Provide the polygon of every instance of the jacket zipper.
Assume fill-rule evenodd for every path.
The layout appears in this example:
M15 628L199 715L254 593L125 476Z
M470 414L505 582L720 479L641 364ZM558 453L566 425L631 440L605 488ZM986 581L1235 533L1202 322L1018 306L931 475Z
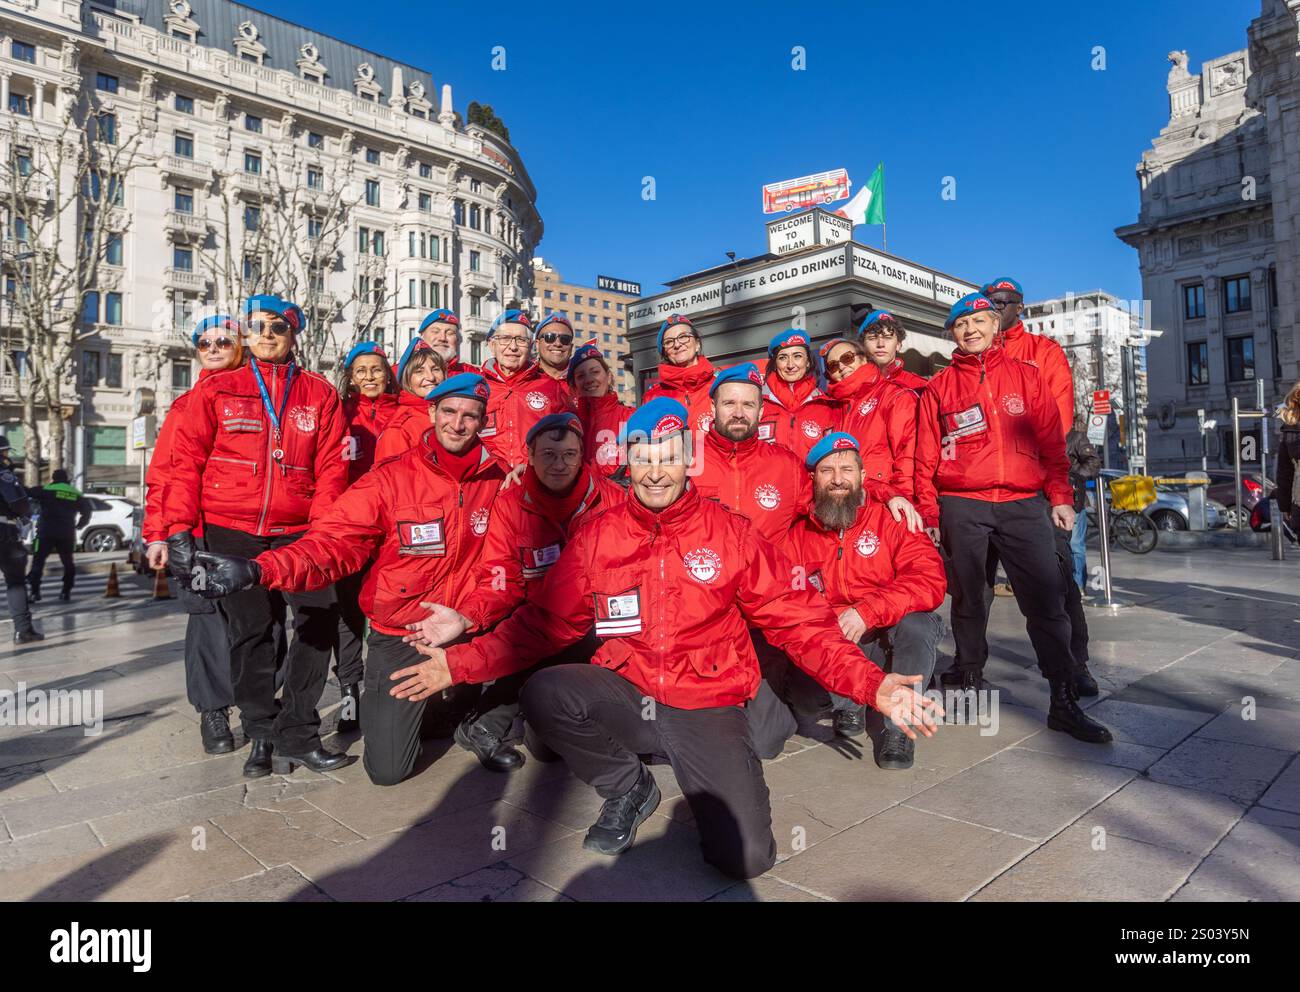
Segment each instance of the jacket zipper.
M662 547L659 543L661 531L658 521L656 521L651 544L659 549L659 585L656 591L655 601L658 605L660 613L658 625L659 635L658 655L659 659L659 687L658 692L661 700L664 694L663 685L665 680L664 675L666 612L664 601L664 588L666 584L665 569L665 561Z
M271 498L271 493L274 482L274 460L271 456L274 443L274 425L270 421L269 414L263 409L263 418L271 429L267 433L266 461L267 467L267 480L264 489L264 499L256 530L257 536L265 536L263 532ZM278 385L278 375L273 367L272 376L271 403L274 408L276 401L275 390ZM251 361L257 361L254 357Z

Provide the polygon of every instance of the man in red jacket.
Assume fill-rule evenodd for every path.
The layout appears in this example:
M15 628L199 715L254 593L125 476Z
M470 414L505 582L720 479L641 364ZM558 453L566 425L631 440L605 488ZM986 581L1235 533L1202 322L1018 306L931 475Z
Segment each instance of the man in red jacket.
M414 648L404 642L408 625L428 615L421 603L431 599L457 608L472 590L472 578L488 531L496 495L505 476L504 468L478 440L490 392L482 376L467 373L447 380L430 392L432 429L417 447L379 464L343 494L298 542L258 554L254 559L199 553L195 565L206 573L205 597L240 596L244 590L319 590L372 562L361 589L360 604L370 622L361 723L364 742L364 768L374 784L393 785L409 776L420 753L420 730L426 703L394 698L388 691L391 673L420 660Z
M1053 527L1070 532L1075 516L1064 441L1055 407L1037 369L1008 357L994 342L999 320L989 299L972 292L953 305L946 324L958 345L951 364L933 377L921 398L918 425L916 488L920 513L950 558L952 621L962 690L980 689L988 648L985 636L988 606L984 595L989 547L995 548L1006 568L1041 669L1052 689L1048 726L1087 742L1102 743L1112 739L1108 730L1078 707L1063 584L1068 579L1056 559Z
M754 623L826 686L887 713L908 733L930 734L942 708L911 690L920 677L884 674L843 637L830 606L813 589L791 582L792 564L742 517L700 496L686 481L691 458L686 407L664 397L641 406L626 425L632 494L577 529L537 595L488 635L449 649L424 647L428 660L395 675L397 696L419 700L455 682L483 682L519 671L581 639L594 623L601 644L591 665L562 665L537 672L522 690L523 711L540 739L606 800L583 846L610 856L626 850L660 801L659 790L639 754L666 754L691 808L706 860L736 878L756 877L773 865L777 853L761 762L752 747L744 709L761 679L746 628Z
M467 598L455 609L440 603L430 604L430 615L422 622L408 625L415 640L438 646L453 642L467 632L479 634L492 628L535 594L575 529L596 513L626 498L625 490L582 463L583 429L577 414L563 413L546 416L531 429L527 438L529 462L520 484L507 490L494 502L492 523ZM477 755L484 766L493 771L511 771L523 764L523 756L506 742L519 711L519 692L530 673L523 672L497 680L483 691L476 705L456 729L456 742ZM592 636L538 665L589 661L596 645Z
M887 671L919 676L925 686L933 673L942 623L936 611L947 593L943 564L930 539L895 520L881 503L868 499L863 487L863 469L856 439L843 432L829 435L811 450L806 461L813 475L814 503L809 512L797 520L787 536L785 550L811 583L832 603L845 637L859 644L868 658ZM875 759L881 769L905 769L913 766L914 742L896 728L885 725ZM833 694L836 733L848 738L865 733L865 708L842 696Z
M887 310L875 309L866 314L858 327L858 340L868 356L886 379L918 394L925 388L928 380L904 368L903 361L898 355L905 337L905 330L897 317Z
M485 423L479 434L489 450L499 459L511 467L522 466L527 460L525 437L532 425L548 414L570 411L572 407L566 387L541 371L531 358L532 338L532 319L522 310L509 309L494 320L487 334L487 340L493 357L484 363L482 373L492 389Z
M201 525L210 551L247 557L293 544L313 521L321 518L347 485L348 461L343 457L345 424L337 392L324 377L298 368L292 350L305 321L300 307L278 297L260 294L245 301L244 312L251 359L244 366L215 374L197 386L176 435L170 482L163 498L168 529L169 571L201 594L204 575L190 576L195 553L194 533ZM294 639L284 663L282 696L277 699L274 618L283 615L283 599L264 589L249 589L225 603L234 690L245 734L253 742L243 775L254 779L271 773L273 761L289 770L294 763L322 772L347 763L348 757L321 747L318 706L337 629L337 612L331 590L286 597L294 612Z
M440 354L446 364L446 378L467 372L477 374L482 370L460 359L461 332L458 315L448 309L438 309L429 313L422 321L417 332L422 340Z
M644 391L643 404L663 396L684 404L688 411L688 423L692 431L707 432L711 424L712 415L709 389L717 370L702 353L701 339L689 318L673 313L659 327L657 339L657 350L661 360L658 367L658 380Z
M566 394L568 390L567 372L574 349L574 332L568 318L560 312L552 312L538 322L534 334L538 369L565 387Z
M577 348L570 361L567 378L583 428L585 462L603 476L612 476L620 467L622 450L619 439L623 425L634 410L619 399L613 374L599 346L592 341Z

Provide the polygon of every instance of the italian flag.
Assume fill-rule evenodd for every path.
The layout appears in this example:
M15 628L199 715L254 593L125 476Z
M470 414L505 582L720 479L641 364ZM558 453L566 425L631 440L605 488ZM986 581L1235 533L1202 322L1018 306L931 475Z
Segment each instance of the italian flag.
M885 224L884 170L882 161L876 168L865 185L840 209L834 212L851 220L854 226L865 224Z

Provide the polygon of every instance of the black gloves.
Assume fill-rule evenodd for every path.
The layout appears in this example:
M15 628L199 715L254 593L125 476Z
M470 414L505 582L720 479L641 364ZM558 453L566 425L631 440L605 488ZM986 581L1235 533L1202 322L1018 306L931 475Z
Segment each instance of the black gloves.
M167 538L168 558L167 571L170 576L184 583L188 581L196 549L194 539L190 531L181 531Z
M200 551L194 555L192 575L190 581L190 589L204 599L215 599L248 589L259 584L261 577L260 567L255 561L240 557Z

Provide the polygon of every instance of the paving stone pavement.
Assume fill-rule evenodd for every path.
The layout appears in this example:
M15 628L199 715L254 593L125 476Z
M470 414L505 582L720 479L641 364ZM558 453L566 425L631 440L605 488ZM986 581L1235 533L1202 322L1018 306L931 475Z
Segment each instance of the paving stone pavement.
M580 844L600 800L559 765L530 760L516 775L492 775L449 741L428 741L416 776L393 788L372 787L358 763L322 777L304 771L247 783L239 774L246 752L206 757L185 692L180 656L185 621L174 602L154 602L136 577L125 578L123 599L99 599L101 580L86 581L73 604L39 603L36 617L49 637L42 645L0 648L0 690L102 689L103 732L88 736L78 727L0 726L0 899L541 901L632 900L803 901L848 900L1300 900L1300 568L1295 560L1275 564L1259 549L1217 549L1118 557L1118 593L1134 605L1115 614L1090 608L1093 668L1103 693L1085 704L1115 732L1112 746L1086 746L1044 727L1045 696L1014 601L998 598L990 625L990 679L1000 690L997 728L949 725L919 745L914 769L882 773L865 746L835 746L826 724L809 729L766 766L780 860L764 877L743 883L728 879L702 862L690 812L667 766L653 767L665 798L630 852L615 860L589 855ZM361 740L333 734L338 695L332 683L322 704L330 744L359 756Z

